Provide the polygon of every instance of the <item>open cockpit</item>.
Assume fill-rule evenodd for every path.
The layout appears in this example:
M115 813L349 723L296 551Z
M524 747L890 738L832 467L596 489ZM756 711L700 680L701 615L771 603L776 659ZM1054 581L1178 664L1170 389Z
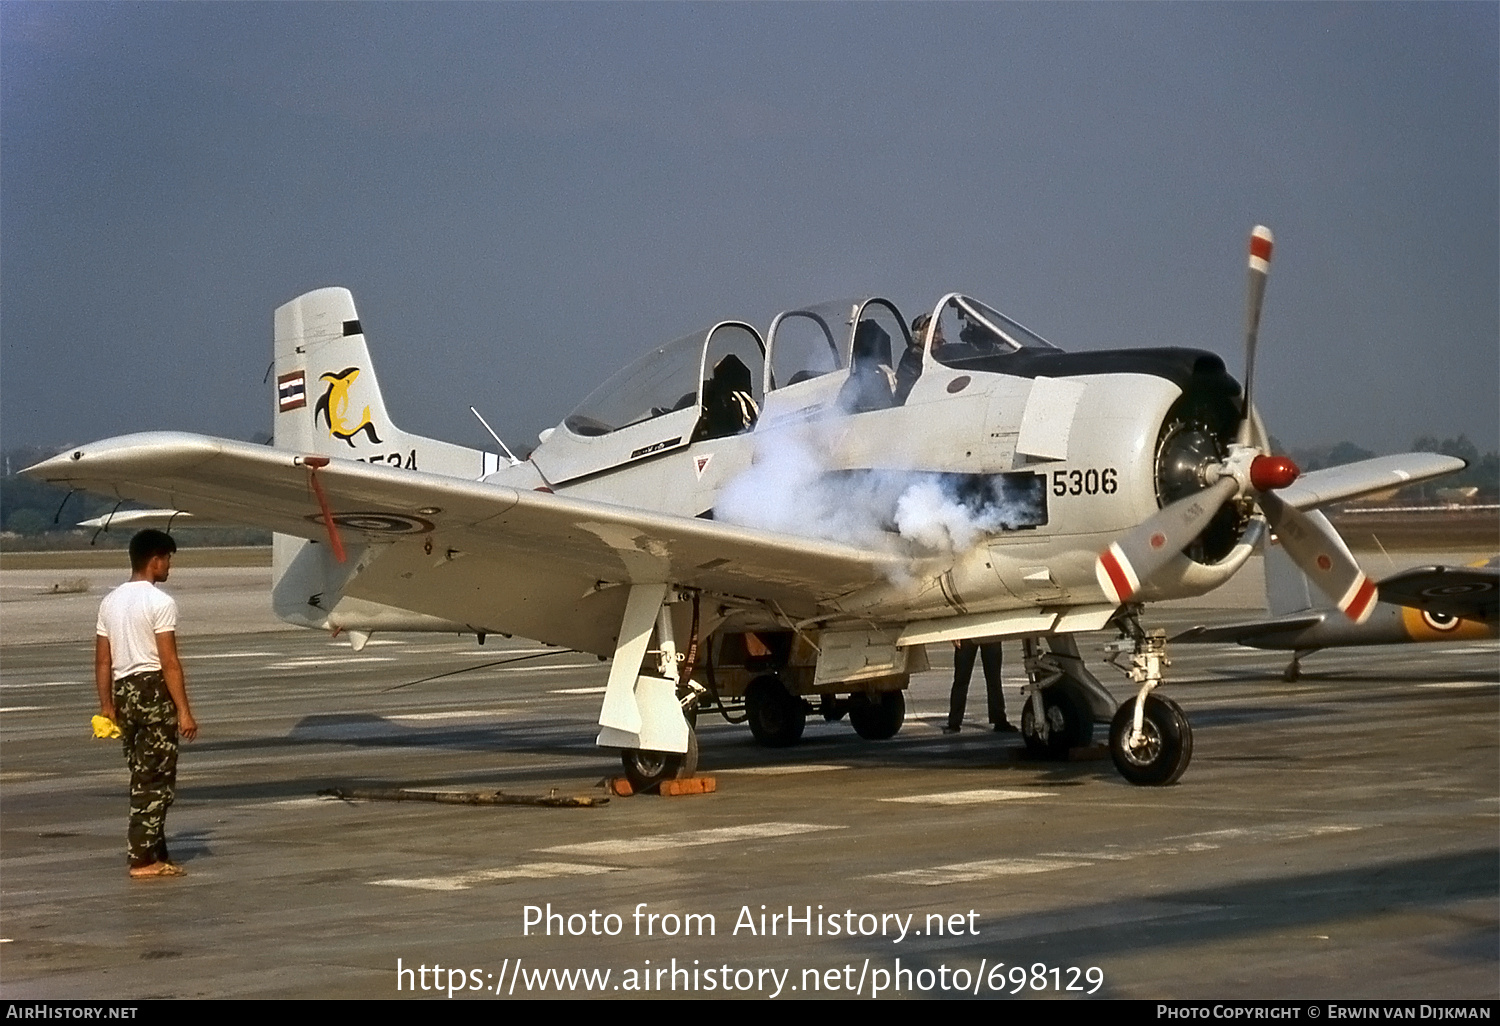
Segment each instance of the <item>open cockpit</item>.
M996 371L995 359L1024 350L1056 350L1049 342L987 305L959 293L947 293L928 311L909 321L894 302L882 297L831 301L782 311L772 319L764 336L747 321L723 321L652 349L595 388L556 428L545 433L534 458L549 482L562 483L699 443L748 433L760 422L826 411L859 414L905 405L923 372L937 363L954 369Z

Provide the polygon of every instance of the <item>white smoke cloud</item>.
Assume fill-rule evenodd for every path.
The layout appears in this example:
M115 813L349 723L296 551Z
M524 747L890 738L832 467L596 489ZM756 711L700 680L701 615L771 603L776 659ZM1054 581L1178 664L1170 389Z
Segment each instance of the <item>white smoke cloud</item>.
M1007 498L1000 489L972 487L977 478L920 471L890 470L840 471L830 463L836 441L848 421L839 416L757 434L753 463L721 491L714 510L715 519L728 523L808 537L837 541L863 548L889 549L893 542L915 557L964 552L989 535L1030 522L1036 511L1027 501Z

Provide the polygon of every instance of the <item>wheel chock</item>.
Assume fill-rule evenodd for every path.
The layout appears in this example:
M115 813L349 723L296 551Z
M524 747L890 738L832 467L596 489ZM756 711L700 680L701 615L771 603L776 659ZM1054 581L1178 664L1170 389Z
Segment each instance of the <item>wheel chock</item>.
M716 778L711 776L698 776L693 778L668 780L662 782L658 787L658 792L663 796L678 796L715 793L716 789Z
M614 795L618 797L628 797L632 796L636 793L627 777L617 777L615 778L609 778L606 782L607 789Z

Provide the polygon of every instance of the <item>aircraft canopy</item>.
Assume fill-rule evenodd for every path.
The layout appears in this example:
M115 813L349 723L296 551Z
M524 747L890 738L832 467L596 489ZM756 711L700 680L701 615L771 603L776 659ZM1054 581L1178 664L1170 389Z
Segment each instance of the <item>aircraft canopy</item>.
M606 380L562 421L568 432L583 436L603 435L680 410L694 408L715 391L742 391L753 396L757 395L765 349L756 330L741 322L728 321L688 334L649 351Z
M1027 349L1057 350L1056 346L1002 313L970 297L956 293L950 293L942 298L934 309L923 333L923 346L938 362L949 365L978 356L1005 355Z

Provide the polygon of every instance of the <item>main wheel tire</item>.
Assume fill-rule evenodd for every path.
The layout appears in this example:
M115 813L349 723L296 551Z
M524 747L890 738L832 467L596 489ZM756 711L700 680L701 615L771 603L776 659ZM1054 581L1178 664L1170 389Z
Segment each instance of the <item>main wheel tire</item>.
M745 705L748 722L755 738L760 744L774 748L787 747L798 743L804 731L806 722L806 707L799 697L791 694L779 678L773 675L767 675L752 680L745 693Z
M902 691L860 692L851 695L848 704L848 714L851 725L859 736L868 740L886 740L897 734L903 725L905 705Z
M1047 737L1043 739L1035 718L1033 704L1029 696L1023 707L1021 719L1021 731L1027 751L1035 759L1065 759L1072 749L1089 745L1093 738L1093 716L1087 698L1065 682L1061 682L1041 691L1047 726Z
M621 754L624 772L635 792L643 792L655 787L665 780L690 778L695 774L699 758L699 747L695 730L690 729L687 753L671 753L633 749L623 750Z
M1191 728L1182 709L1172 699L1152 693L1146 697L1142 726L1143 739L1133 748L1126 743L1132 730L1137 699L1133 698L1121 705L1113 719L1110 732L1110 751L1116 767L1123 777L1134 785L1165 786L1176 782L1190 763L1193 745Z

